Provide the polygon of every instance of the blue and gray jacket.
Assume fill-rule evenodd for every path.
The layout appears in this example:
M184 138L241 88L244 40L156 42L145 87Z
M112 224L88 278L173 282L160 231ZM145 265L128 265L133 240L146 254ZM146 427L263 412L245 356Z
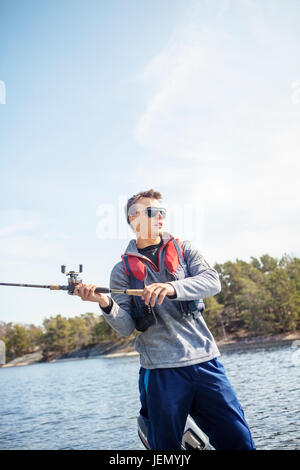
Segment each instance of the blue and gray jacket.
M220 292L221 286L217 271L208 264L198 250L191 242L186 240L181 243L184 255L175 272L171 274L163 262L165 247L173 238L169 233L163 232L162 238L164 245L160 251L159 258L159 271L151 270L151 263L147 264L145 283L147 285L157 282L163 283L167 282L173 285L177 297L173 299L166 297L161 305L156 304L153 308L156 321L144 331L140 332L136 337L135 346L136 351L140 353L140 360L141 366L147 369L178 367L186 366L210 360L220 355L217 345L202 316L203 306L203 299L213 296ZM123 336L130 336L136 327L135 317L136 305L136 298L122 294L111 294L112 306L110 314L101 309L105 319L113 329ZM127 289L131 287L130 278L125 271L122 260L113 267L110 278L110 288ZM132 239L125 252L139 256L136 240ZM187 313L182 305L194 306L194 312Z

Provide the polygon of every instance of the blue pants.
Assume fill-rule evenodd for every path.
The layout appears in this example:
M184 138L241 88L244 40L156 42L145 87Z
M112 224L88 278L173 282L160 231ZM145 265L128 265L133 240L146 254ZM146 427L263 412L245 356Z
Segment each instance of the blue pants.
M152 450L181 450L182 437L187 417L189 413L196 423L209 438L211 444L216 450L235 449L255 450L255 446L241 406L231 385L225 373L224 365L216 358L209 361L190 366L171 368L163 368L148 370L140 367L139 383L141 406L140 412L145 420L148 430L148 440Z

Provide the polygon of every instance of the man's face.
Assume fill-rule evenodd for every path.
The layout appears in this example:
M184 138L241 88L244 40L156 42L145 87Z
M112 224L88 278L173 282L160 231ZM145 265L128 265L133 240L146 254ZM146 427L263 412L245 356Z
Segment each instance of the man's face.
M131 224L139 238L147 239L151 238L154 239L163 234L163 219L162 214L158 212L154 217L148 217L146 208L151 207L156 207L160 208L161 206L160 202L156 199L148 198L140 198L135 204L130 207L129 212L129 219Z

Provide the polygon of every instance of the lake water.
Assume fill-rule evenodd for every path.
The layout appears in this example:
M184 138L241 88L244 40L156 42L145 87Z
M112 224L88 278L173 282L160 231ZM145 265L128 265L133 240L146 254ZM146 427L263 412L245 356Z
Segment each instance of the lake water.
M24 367L0 368L0 449L143 449L136 430L136 420L139 410L138 376L139 366L139 357L105 358L29 365ZM295 351L289 346L223 354L220 359L244 409L257 449L300 449L299 412L299 395L300 361L295 361Z

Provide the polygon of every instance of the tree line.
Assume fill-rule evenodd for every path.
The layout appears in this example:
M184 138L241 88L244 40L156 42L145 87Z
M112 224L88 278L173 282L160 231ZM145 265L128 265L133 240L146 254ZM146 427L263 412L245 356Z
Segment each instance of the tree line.
M238 259L234 262L229 261L223 264L218 264L214 266L220 277L222 288L221 292L214 297L207 299L205 313L207 323L214 334L220 337L224 337L228 334L237 334L242 332L248 336L269 335L295 331L300 327L300 259L286 254L279 260L266 254L259 258L251 257L249 263Z
M300 325L300 259L286 254L279 260L266 254L258 258L250 257L251 261L247 262L238 259L234 262L229 261L222 264L213 265L220 277L222 288L221 292L215 296L204 300L206 307L203 315L208 326L217 339L225 338L229 335L236 335L253 336L275 334L297 330ZM58 356L73 350L104 341L117 342L121 337L107 323L102 316L91 313L86 313L79 316L69 318L59 315L44 320L42 327L0 322L0 338L6 343L6 354L7 360L38 350L42 350L45 358L54 353Z
M45 319L42 327L38 327L32 324L28 325L8 323L0 322L0 338L5 342L6 350L6 361L41 349L45 360L53 355L59 356L75 349L83 348L88 345L95 344L108 340L114 342L118 341L118 335L107 323L102 316L91 313L86 313L79 316L69 318L59 315Z

